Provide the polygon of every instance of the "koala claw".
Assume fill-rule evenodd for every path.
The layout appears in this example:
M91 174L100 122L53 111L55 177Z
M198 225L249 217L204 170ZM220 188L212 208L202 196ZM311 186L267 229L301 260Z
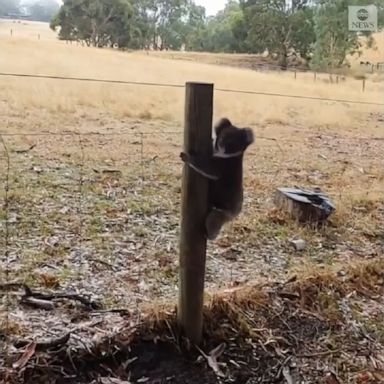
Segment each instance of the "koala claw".
M189 158L188 154L184 152L181 152L180 155L180 157L183 162L187 162Z

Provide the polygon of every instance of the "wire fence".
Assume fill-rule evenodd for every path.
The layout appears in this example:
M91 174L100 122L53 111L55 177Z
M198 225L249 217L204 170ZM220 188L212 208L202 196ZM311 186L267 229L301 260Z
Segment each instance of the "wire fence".
M4 348L6 359L16 352L10 341L22 332L26 340L44 340L62 333L84 316L84 312L55 305L48 310L40 306L44 300L26 301L29 297L41 299L41 294L53 297L75 298L87 308L86 316L96 317L94 303L102 302L107 313L129 313L124 322L139 323L142 305L156 300L173 300L177 290L180 195L182 163L179 158L183 136L181 130L94 131L48 131L14 132L10 123L0 128L0 225L0 297L0 307L0 367ZM208 244L206 282L208 292L240 284L259 276L280 279L293 266L303 264L303 258L290 247L289 240L298 236L308 240L308 248L302 253L314 264L324 265L336 261L343 263L352 258L364 259L380 255L384 250L379 231L384 225L384 176L383 137L366 135L348 136L331 132L322 133L294 127L297 137L286 133L271 131L255 132L255 143L245 157L245 199L242 215L224 230L218 242ZM329 227L314 231L309 236L307 230L292 224L274 210L273 195L277 187L296 185L304 187L320 186L336 205L336 217L332 216ZM138 87L152 87L184 89L185 85L152 82L10 73L1 72L0 77L111 84ZM264 96L276 100L286 98L311 102L328 102L380 106L384 103L237 89L218 88L216 92ZM68 354L90 344L91 337L79 337L77 330L70 333L74 349L68 348ZM108 317L100 326L105 334L115 331L115 322ZM269 70L274 67L257 65L258 70ZM16 291L19 286L25 287L22 297ZM296 79L301 70L291 68ZM362 91L367 86L362 79Z
M23 134L0 135L4 150L0 164L5 164L2 196L3 202L0 244L3 250L4 281L11 283L22 280L49 287L58 285L66 290L85 293L92 287L92 295L105 299L116 295L118 301L135 308L141 303L161 297L173 297L177 274L177 260L181 162L178 157L182 138L181 132L156 133L163 139L153 142L154 134L129 134L131 141L123 142L124 134L82 134L75 131L71 136L60 134L39 134L39 138L45 136L50 142L40 141L37 146L20 149L20 141L13 139L24 138ZM384 192L380 178L383 160L376 156L381 152L377 140L354 140L354 151L348 155L339 151L350 147L351 143L346 137L344 144L326 148L318 147L322 139L311 135L303 147L303 140L293 140L276 137L260 137L268 144L256 143L254 151L246 155L245 180L246 180L244 213L226 234L237 233L238 238L234 237L229 248L236 248L245 259L221 259L222 248L211 244L208 254L207 287L224 286L251 276L256 268L282 273L285 268L285 260L290 251L282 247L277 261L265 264L263 249L270 240L263 240L257 245L242 234L243 226L248 231L258 231L260 225L270 226L265 218L271 211L269 200L278 186L297 185L307 187L314 184L322 186L335 202L338 210L352 209L368 201L383 200ZM125 294L127 286L135 292L127 301ZM169 137L177 137L177 145L170 145ZM100 142L106 155L99 159ZM273 226L268 229L272 234L280 230ZM121 153L113 154L117 142ZM359 215L350 225L358 226ZM108 143L101 141L106 137L113 140ZM12 300L8 297L6 304L8 309Z
M70 142L77 143L68 158L76 157L76 160L72 160L66 164L69 168L77 169L78 174L76 179L65 177L66 183L57 180L44 180L44 188L59 188L77 190L78 198L78 217L81 219L82 205L87 193L83 186L92 178L87 172L92 174L117 175L122 174L118 166L105 167L102 162L96 158L91 160L87 159L87 155L98 147L97 142L103 138L110 138L119 142L121 153L111 163L120 163L124 169L129 165L132 171L130 175L135 177L138 183L156 181L156 172L160 169L160 178L166 173L171 174L173 182L179 172L181 164L178 155L181 145L182 132L167 131L166 132L82 133L77 132L69 133L1 133L0 136L3 144L5 157L7 162L6 171L4 211L9 212L10 200L9 200L11 160L14 156L16 170L20 169L24 174L28 173L36 175L44 174L44 159L35 158L43 163L31 168L27 166L31 160L31 153L39 153L35 145L25 148L11 148L7 140L13 138L40 137L56 138L56 143L52 146L63 144L62 138L69 138L68 144L63 147L66 151ZM260 135L256 134L256 141L272 142L275 148L272 152L274 157L279 156L280 163L268 168L267 164L261 164L261 168L266 167L261 172L259 162L260 156L258 144L256 150L246 155L251 164L255 163L258 171L257 178L264 174L267 181L273 176L275 186L280 182L286 182L290 176L289 168L291 163L298 169L298 162L297 155L292 147L288 148L284 143L289 143L294 148L303 146L304 138L298 139ZM323 139L313 134L305 139L313 142L299 157L312 153L314 165L322 159L326 166L329 158L339 149L340 143L347 148L353 143L355 151L348 156L338 155L337 161L342 164L343 172L348 168L363 175L365 171L359 169L360 164L355 159L358 146L362 148L362 156L369 156L363 152L371 149L371 144L375 150L374 154L379 154L380 148L379 144L384 138L376 137L342 137L335 134L332 138L338 144L330 148L321 150L313 157L313 151ZM355 193L347 189L343 191L333 190L334 197L344 194L349 197ZM384 190L368 188L362 194L383 194ZM157 135L162 137L160 145L156 142L147 146L145 142L149 142ZM62 152L56 154L56 161L61 161L63 166L66 154ZM169 137L177 138L175 146L169 146ZM20 186L33 185L39 186L31 179ZM92 139L90 151L83 139ZM132 140L123 145L121 139L127 136ZM103 143L104 150L108 154L108 144ZM378 169L382 161L378 155L377 164ZM286 174L285 178L279 178L279 174ZM361 188L355 195L362 195ZM39 143L39 147L45 147L44 143ZM80 233L83 226L80 220ZM60 172L50 172L54 174L60 174ZM17 184L21 182L19 176ZM331 153L324 154L325 150ZM269 163L267 158L264 163ZM296 158L291 161L292 156Z
M125 162L134 166L134 174L137 174L141 182L144 181L149 169L148 165L160 162L153 168L162 169L168 166L179 167L180 163L176 150L170 151L164 139L161 146L157 145L146 153L145 148L146 137L152 137L157 134L166 138L173 136L179 139L179 148L181 148L181 132L172 132L161 133L157 132L123 133L75 133L1 133L0 137L3 145L6 164L4 195L4 210L7 214L10 204L8 197L10 185L11 156L24 156L26 162L30 161L29 152L37 151L35 145L25 149L11 148L6 143L7 138L24 137L54 137L58 139L56 145L60 145L62 137L70 137L71 141L78 142L76 151L79 155L77 160L69 164L78 170L78 177L74 183L59 183L44 181L44 186L68 188L77 188L79 196L78 209L82 211L82 203L84 199L85 167L90 162L86 160L86 145L83 138L93 138L97 140L104 137L113 137L120 141L123 136L138 137L139 141L130 141L129 155L125 155L125 150L121 148ZM292 149L287 149L284 143L303 145L303 140L265 136L256 136L256 140L272 141L276 146L276 150L280 153L282 163L286 166L279 165L264 171L265 174L272 174L276 176L280 173L288 173L289 159L292 155ZM344 145L348 147L352 143L360 142L365 149L369 148L369 143L376 143L384 140L384 138L350 138L334 136L339 144L344 141ZM118 168L109 169L102 166L97 171L97 166L93 166L93 160L89 169L92 173L117 174L121 173ZM356 152L350 155L348 161L342 156L340 163L347 163L350 169L358 169L359 163L354 160ZM43 173L44 164L28 169L23 163L22 170L37 174ZM257 162L260 154L256 151L247 155L251 162ZM384 190L367 189L366 193L384 193ZM321 158L326 162L329 158L319 152L315 159ZM20 159L16 159L16 170L19 166ZM345 191L346 196L351 196L352 191ZM314 143L316 139L321 140L313 135L311 139ZM62 154L58 154L58 160L62 161ZM383 161L378 157L378 164ZM317 145L313 144L310 151ZM154 177L152 172L149 177ZM340 191L335 194L340 196ZM8 225L8 219L4 222ZM66 177L67 182L71 180ZM92 144L92 151L95 149ZM160 157L163 151L164 156ZM359 172L364 174L364 170ZM361 191L356 193L360 195ZM138 147L138 149L131 148Z
M3 215L3 222L2 226L4 226L4 243L3 247L4 251L4 259L3 263L5 264L5 282L9 282L10 275L10 271L8 267L10 239L9 220L9 187L10 165L10 160L8 148L4 139L1 135L0 137L6 161L5 177L4 184L4 190ZM10 300L10 295L8 290L6 290L5 301L5 329L10 329L10 321L9 317L11 301Z
M0 280L9 285L22 283L35 289L68 292L98 300L111 307L124 306L140 317L140 306L152 300L174 298L177 286L180 196L182 162L179 158L182 142L182 130L147 130L127 132L84 132L77 130L61 132L12 132L9 125L0 134L3 150L0 154L1 177L3 188L0 194L3 202L0 214ZM253 278L260 270L267 276L282 275L292 262L292 250L287 245L287 239L301 229L294 227L282 230L281 219L274 211L271 201L275 189L280 186L321 186L335 202L337 211L348 212L338 222L344 237L350 232L363 231L360 223L366 221L366 215L373 215L370 206L384 200L382 143L384 137L348 136L328 132L326 139L317 132L295 129L301 132L298 138L273 132L269 135L255 133L256 141L245 157L245 196L243 214L224 231L221 242L208 245L206 282L207 290L239 284ZM103 79L62 77L39 75L0 73L4 76L70 81L101 82L137 86L184 88L184 85L134 82ZM218 92L246 93L271 97L284 97L380 106L384 104L352 100L343 100L219 88ZM19 303L9 289L5 289L6 329L19 320L15 314ZM347 251L364 258L368 250L347 238L333 257L342 259ZM330 248L312 245L307 253L320 262L329 257ZM71 323L71 313L53 312L45 320L49 325L59 321ZM317 233L324 243L330 242L326 231ZM372 252L377 252L380 246L373 239ZM377 210L378 219L384 223L384 216ZM336 239L332 245L340 247Z
M93 78L73 77L28 74L8 73L0 72L0 76L7 77L36 78L37 79L64 80L69 81L90 82L116 84L142 86L175 88L184 88L186 85L178 84L147 82L142 82L122 80L100 79ZM247 90L239 90L220 88L215 88L216 92L221 92L243 94L267 96L309 100L343 103L379 106L384 106L384 103L365 101L357 100L339 99L322 97L276 93ZM363 80L363 87L365 90L365 80Z

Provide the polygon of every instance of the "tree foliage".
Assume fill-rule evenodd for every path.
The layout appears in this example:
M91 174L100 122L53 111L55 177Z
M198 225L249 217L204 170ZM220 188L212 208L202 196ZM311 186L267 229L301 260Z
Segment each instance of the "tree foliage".
M51 28L58 31L61 39L82 40L87 44L99 47L108 46L116 46L121 48L165 50L178 50L182 49L198 51L262 53L266 51L277 59L283 68L287 68L289 56L295 55L312 61L314 66L321 68L337 67L343 64L347 55L358 50L361 44L358 33L348 31L348 5L370 3L375 2L379 9L379 23L384 23L384 4L382 0L228 0L226 7L214 16L206 17L204 8L195 4L193 0L64 0L64 3L51 22ZM1 0L8 3L13 0ZM40 0L45 2L54 0Z
M189 6L188 13L188 17L186 22L185 31L186 32L185 39L185 49L193 51L206 51L208 50L205 44L206 34L206 21L205 8L201 6L196 5L195 3L191 2Z
M116 44L120 47L138 48L169 49L179 50L185 43L192 24L188 24L188 15L195 14L198 7L192 7L189 0L138 0L130 2L129 0L66 0L58 13L51 22L51 28L55 30L60 27L59 37L63 39L83 40L89 45L102 47Z
M221 52L242 52L242 45L236 30L237 24L241 23L243 19L243 14L237 1L229 0L224 10L220 11L213 17L205 18L205 12L204 8L195 6L190 13L191 18L193 14L194 23L188 23L188 27L189 34L186 40L186 49L198 51Z
M206 36L208 50L218 52L235 52L240 51L239 42L235 33L235 26L239 19L243 18L242 12L239 6L236 2L232 1L227 4L224 10L219 12L216 16L210 19L207 26L207 38Z
M60 7L57 1L53 0L40 0L34 3L33 3L26 7L29 14L32 20L40 21L45 22L49 22L53 16L57 13Z
M59 11L50 23L50 27L55 31L60 26L59 38L69 40L81 40L85 41L87 45L91 45L97 47L112 46L116 43L119 47L123 46L122 42L129 41L131 36L131 26L130 22L133 12L132 7L128 0L65 0Z
M282 67L287 67L287 59L291 52L297 52L306 57L315 38L314 34L313 11L309 0L239 0L244 13L245 24L248 30L247 39L246 38L249 51L257 53L261 53L267 50L271 54L276 54Z
M359 36L366 36L368 46L373 45L372 32L366 32L357 33L348 29L348 5L367 5L372 4L372 1L358 0L319 0L317 6L314 18L315 22L315 39L313 59L311 64L313 68L324 70L330 70L342 66L345 62L347 55L359 52L363 43ZM376 2L381 16L384 5L381 1ZM380 15L379 20L379 26L382 23Z
M8 14L17 13L19 12L20 6L20 1L18 0L0 0L0 16L7 16Z

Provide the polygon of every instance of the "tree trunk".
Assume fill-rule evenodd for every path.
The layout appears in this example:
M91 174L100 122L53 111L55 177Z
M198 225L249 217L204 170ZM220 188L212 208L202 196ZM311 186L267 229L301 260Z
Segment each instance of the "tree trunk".
M156 40L157 36L155 33L153 36L153 48L156 52L158 49L157 42Z
M279 65L281 69L282 70L286 70L288 66L288 57L287 50L285 44L283 44L282 48L279 54Z
M309 191L298 188L278 188L275 193L274 198L275 205L280 209L287 212L292 218L302 223L309 223L322 224L335 209L328 196L320 192Z

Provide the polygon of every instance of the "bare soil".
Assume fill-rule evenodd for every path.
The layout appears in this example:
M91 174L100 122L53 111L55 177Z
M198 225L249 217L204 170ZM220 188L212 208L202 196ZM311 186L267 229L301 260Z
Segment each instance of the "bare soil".
M287 382L287 377L298 375L302 382L321 383L353 382L381 382L383 368L383 239L384 213L382 159L383 138L347 132L341 134L329 128L314 131L279 125L265 126L245 160L245 207L240 218L225 228L218 240L209 244L206 281L207 299L217 303L207 306L204 350L206 354L223 342L227 345L219 359L224 377L219 379L198 350L187 347L178 332L173 311L178 283L178 244L181 164L178 157L181 146L181 128L175 123L112 118L101 113L99 118L92 121L84 115L74 117L82 135L73 132L74 121L48 120L27 135L13 135L26 127L23 118L13 115L3 136L4 142L1 158L2 197L6 202L2 210L0 245L5 251L0 261L0 273L3 311L0 316L3 342L1 377L9 383L113 382L188 383L198 382L271 383ZM331 196L337 210L323 229L302 227L274 208L272 197L276 187L294 184L306 187L319 186ZM72 298L52 298L53 310L34 309L24 303L26 292L20 284L26 284L35 294L75 293L95 304L82 304ZM243 297L215 298L218 292L246 286L254 281L266 285L252 287ZM280 285L295 273L301 282L282 296ZM300 237L306 240L307 248L301 252L295 251L289 240ZM71 337L62 345L47 349L47 341L60 339L68 332ZM348 270L354 266L363 274L352 284L346 283L346 276L356 276ZM308 286L305 279L321 270L325 275ZM365 116L369 124L377 124L382 115ZM155 310L154 321L147 318Z

